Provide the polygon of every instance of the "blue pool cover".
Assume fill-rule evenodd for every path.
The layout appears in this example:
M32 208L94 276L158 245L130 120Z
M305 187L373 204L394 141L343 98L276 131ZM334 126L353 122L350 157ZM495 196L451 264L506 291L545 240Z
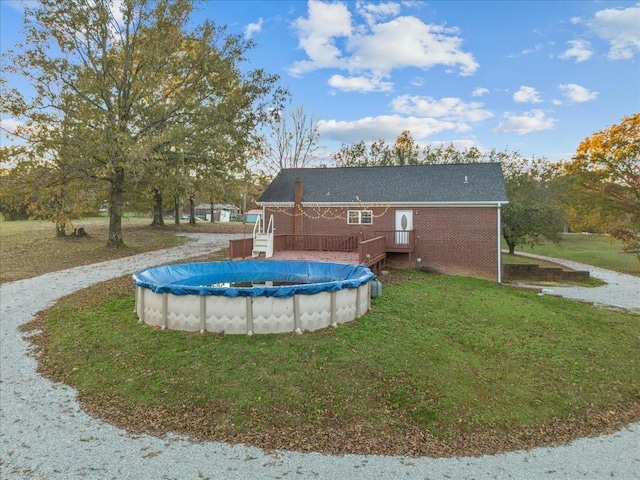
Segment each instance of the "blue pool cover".
M280 261L247 260L243 261L231 261L188 263L153 267L137 272L133 276L136 286L149 289L156 293L170 293L174 295L212 295L232 297L253 296L290 297L297 294L311 295L324 291L336 291L346 288L357 288L375 278L371 270L363 265L304 261ZM234 287L218 286L222 284L247 282L262 283L266 282L291 283L296 285L272 286Z

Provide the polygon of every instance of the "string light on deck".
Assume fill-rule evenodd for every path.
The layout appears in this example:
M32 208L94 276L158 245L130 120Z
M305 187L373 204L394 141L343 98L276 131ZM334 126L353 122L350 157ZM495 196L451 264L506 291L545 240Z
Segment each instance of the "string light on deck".
M273 212L285 215L291 217L298 215L314 220L324 219L329 220L345 219L346 211L352 209L348 206L340 207L329 207L311 206L304 208L299 204L295 206L287 208L277 207L269 207ZM357 209L364 210L372 210L372 218L379 218L384 216L391 207L389 204L374 204L365 206L357 194L355 198L358 205ZM384 210L378 214L373 214L373 209L378 209L381 208ZM328 189L326 195L330 197L330 192ZM292 212L292 208L298 210ZM336 208L342 210L336 212Z

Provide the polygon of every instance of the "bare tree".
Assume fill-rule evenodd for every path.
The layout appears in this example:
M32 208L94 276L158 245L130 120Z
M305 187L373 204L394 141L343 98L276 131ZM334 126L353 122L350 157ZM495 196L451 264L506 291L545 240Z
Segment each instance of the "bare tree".
M320 137L316 120L313 116L308 116L303 107L298 105L289 115L277 110L272 110L271 119L264 141L264 146L261 159L258 163L257 168L271 175L276 175L282 168L300 168L316 166L323 166L324 148L318 144Z

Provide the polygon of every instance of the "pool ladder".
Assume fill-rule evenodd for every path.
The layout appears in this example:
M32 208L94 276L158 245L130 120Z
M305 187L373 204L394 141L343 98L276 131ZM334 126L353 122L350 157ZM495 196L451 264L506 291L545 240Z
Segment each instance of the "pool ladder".
M263 223L260 216L258 218L254 226L253 237L252 257L257 257L264 256L265 258L269 258L273 256L273 246L274 236L273 215L271 215L266 229L263 230Z

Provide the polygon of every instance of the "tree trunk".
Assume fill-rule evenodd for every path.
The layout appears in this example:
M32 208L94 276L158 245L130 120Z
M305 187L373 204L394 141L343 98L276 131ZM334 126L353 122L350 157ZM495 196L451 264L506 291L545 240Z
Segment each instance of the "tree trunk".
M174 221L175 225L179 225L180 223L180 212L179 203L179 199L176 195L176 197L174 197Z
M124 168L117 167L111 180L110 189L110 203L109 212L110 220L107 247L114 248L121 248L125 246L122 234L122 218L123 202L124 180L125 179Z
M515 242L512 242L508 240L506 240L507 246L508 244L509 254L514 255L515 253L515 246L516 246Z
M155 187L152 192L154 201L153 218L151 226L163 226L165 225L163 217L163 198L162 193Z
M189 198L190 206L190 217L189 222L191 225L195 225L196 221L195 220L195 205L194 198L192 197Z
M66 221L57 221L56 224L56 236L57 238L61 238L66 236Z

